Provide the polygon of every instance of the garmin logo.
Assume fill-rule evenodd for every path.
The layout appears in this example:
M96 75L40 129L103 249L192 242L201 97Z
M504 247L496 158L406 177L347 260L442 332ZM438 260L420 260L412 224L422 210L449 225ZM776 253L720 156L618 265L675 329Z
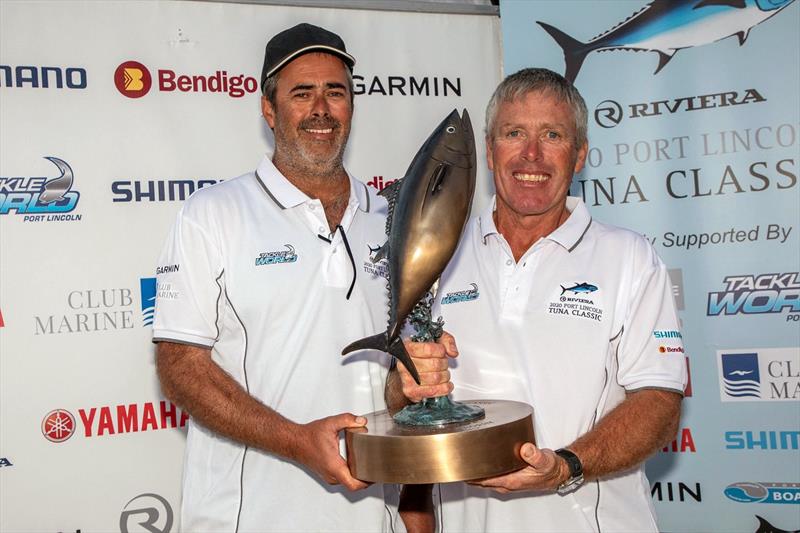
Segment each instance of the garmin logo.
M604 100L597 105L594 112L595 123L604 128L612 128L620 124L625 117L632 119L675 114L681 112L694 111L763 102L768 101L755 89L748 89L741 92L735 91L683 97L667 100L660 100L631 104L624 106L613 100Z
M427 76L420 77L410 76L395 76L391 75L386 77L353 75L354 95L410 96L462 96L461 78L457 77L453 80L447 77Z

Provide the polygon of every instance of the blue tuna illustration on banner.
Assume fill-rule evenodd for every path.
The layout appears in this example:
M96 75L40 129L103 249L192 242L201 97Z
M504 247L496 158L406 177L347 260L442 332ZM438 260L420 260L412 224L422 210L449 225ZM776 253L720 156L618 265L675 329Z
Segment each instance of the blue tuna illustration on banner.
M630 16L623 22L585 43L544 22L536 21L563 49L566 65L565 77L574 82L587 55L595 51L623 50L652 51L659 53L659 62L654 74L662 70L679 50L709 44L736 35L741 46L745 43L752 28L773 16L792 3L795 0L655 0Z

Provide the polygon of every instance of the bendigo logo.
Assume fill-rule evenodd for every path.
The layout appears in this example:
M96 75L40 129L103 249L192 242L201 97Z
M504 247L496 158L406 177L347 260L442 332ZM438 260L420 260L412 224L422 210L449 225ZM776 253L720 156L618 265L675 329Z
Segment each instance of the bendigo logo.
M140 98L148 93L152 85L152 78L148 69L141 63L134 61L126 61L118 66L114 75L114 81L116 86L120 93L129 98Z

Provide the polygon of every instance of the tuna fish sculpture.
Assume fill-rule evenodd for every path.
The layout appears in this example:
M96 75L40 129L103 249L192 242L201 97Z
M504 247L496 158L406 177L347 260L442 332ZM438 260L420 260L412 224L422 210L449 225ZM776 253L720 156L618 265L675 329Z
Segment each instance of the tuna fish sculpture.
M415 306L426 294L438 279L454 253L470 212L475 185L476 171L475 143L471 124L467 110L461 117L455 109L439 125L420 148L402 179L383 190L380 194L387 198L389 209L386 229L387 241L371 259L376 263L385 257L388 261L389 319L386 331L354 342L344 348L342 355L361 349L376 349L389 353L402 362L419 384L419 375L400 337L404 322Z

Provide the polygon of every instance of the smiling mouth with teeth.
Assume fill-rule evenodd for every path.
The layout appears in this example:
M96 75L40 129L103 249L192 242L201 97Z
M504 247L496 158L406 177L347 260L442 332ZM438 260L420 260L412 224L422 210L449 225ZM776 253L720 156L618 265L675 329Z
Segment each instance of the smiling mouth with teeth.
M311 133L318 134L327 134L332 133L333 129L332 128L328 128L326 129L306 129L306 131Z
M545 181L550 178L548 175L540 174L513 173L513 177L518 180L522 181L533 182L541 182Z

